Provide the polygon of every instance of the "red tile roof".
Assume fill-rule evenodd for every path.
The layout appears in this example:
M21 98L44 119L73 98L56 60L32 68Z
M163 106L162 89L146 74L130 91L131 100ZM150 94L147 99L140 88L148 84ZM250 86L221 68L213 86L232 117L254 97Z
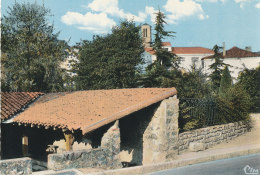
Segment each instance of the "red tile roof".
M214 50L213 52L211 49L200 47L173 47L172 49L175 54L214 54Z
M173 53L176 54L214 54L214 50L213 52L211 49L200 47L172 47ZM151 54L152 55L156 54L155 53L155 50L154 52L153 48L145 48L145 51Z
M152 55L156 54L155 53L155 50L152 49L154 48L145 48L145 51L151 54Z
M260 57L260 54L259 53L255 53L250 51L244 50L237 47L232 47L232 48L226 51L226 54L227 55L223 56L223 52L221 52L222 59L223 58L238 58L253 57ZM210 59L214 58L214 55L209 56L201 59Z
M1 120L5 120L11 117L19 112L24 108L30 103L34 101L36 99L41 95L43 95L43 93L39 92L1 92Z
M171 46L171 43L169 42L162 42L162 44L161 42L162 46Z
M26 110L18 115L14 120L14 122L25 123L54 127L65 128L76 130L78 129L82 130L84 134L116 120L141 109L151 105L176 94L177 92L175 88L138 88L134 89L125 89L103 90L77 91L69 93L49 94L44 95Z

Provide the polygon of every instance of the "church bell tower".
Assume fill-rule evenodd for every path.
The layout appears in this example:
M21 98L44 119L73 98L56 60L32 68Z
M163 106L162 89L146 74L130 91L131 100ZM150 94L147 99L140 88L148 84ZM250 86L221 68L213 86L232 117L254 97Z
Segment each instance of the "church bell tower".
M142 35L144 47L147 48L151 47L151 27L150 25L145 23L145 24L142 25L141 28Z

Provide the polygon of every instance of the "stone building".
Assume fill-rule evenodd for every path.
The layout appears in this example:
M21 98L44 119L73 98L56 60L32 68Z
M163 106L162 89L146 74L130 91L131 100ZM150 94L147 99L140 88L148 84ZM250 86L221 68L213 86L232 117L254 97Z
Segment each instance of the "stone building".
M4 159L17 157L21 157L23 154L23 149L25 152L26 148L25 140L21 140L27 138L23 138L17 127L13 126L13 118L21 112L25 110L28 106L41 96L44 93L38 92L1 92L1 129L2 129L0 142L1 140L1 157ZM19 144L16 143L19 142ZM6 150L8 149L9 151Z
M176 150L178 127L178 100L176 97L177 92L175 88L137 88L132 89L96 90L43 94L39 94L39 98L17 112L6 120L3 132L4 137L3 142L4 154L6 158L11 158L27 156L37 160L46 161L49 153L48 166L53 169L64 168L64 163L59 162L57 156L68 154L73 154L67 151L88 150L87 153L80 153L79 157L99 154L101 156L113 154L101 160L95 160L98 162L106 160L102 165L109 165L114 168L120 165L110 162L127 162L131 164L139 165L164 161L172 159L177 154ZM2 114L6 111L6 104L2 103ZM92 162L91 167L98 165ZM112 156L113 160L107 158ZM100 156L94 156L93 159ZM9 102L13 101L8 98ZM82 166L77 164L78 167Z

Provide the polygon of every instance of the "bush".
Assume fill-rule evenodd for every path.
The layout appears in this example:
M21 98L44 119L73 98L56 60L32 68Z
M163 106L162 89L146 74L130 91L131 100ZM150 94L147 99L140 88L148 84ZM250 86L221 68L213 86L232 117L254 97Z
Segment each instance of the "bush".
M260 110L259 104L260 100L260 67L259 67L255 69L244 69L240 74L238 78L238 84L244 88L250 96L253 104L250 110L251 112L255 112Z
M239 121L244 120L248 120L249 118L249 113L252 106L253 105L252 100L250 96L247 92L241 85L237 84L226 91L226 93L216 97L218 111L219 123L223 124L224 123L236 122Z

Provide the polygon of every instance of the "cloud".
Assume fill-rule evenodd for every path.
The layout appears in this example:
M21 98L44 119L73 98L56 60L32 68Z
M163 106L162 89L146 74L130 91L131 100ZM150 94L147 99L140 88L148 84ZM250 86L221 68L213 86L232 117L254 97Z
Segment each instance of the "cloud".
M146 12L147 16L150 16L152 24L153 23L155 23L156 15L156 14L158 11L159 10L155 10L154 7L146 6L145 9L145 14Z
M88 12L84 15L80 13L76 12L72 12L68 11L65 15L61 17L62 22L68 25L76 25L79 29L84 30L89 30L94 32L95 33L105 33L115 25L116 25L115 21L112 19L108 18L107 14L103 13L96 14L89 12Z
M199 19L201 20L208 19L210 17L207 15L200 14L199 16L198 14Z
M166 11L170 13L167 17L169 21L169 23L176 23L177 20L187 17L194 16L194 15L198 17L201 21L202 20L209 18L209 16L204 14L204 12L201 5L192 0L186 0L182 1L178 0L168 0L165 6L164 7Z
M197 2L209 2L214 3L219 1L224 2L226 0L194 0Z
M260 3L258 3L254 6L259 9L260 9Z
M62 22L68 25L73 25L77 26L78 29L83 30L87 30L92 31L96 33L107 33L116 23L112 18L112 17L116 17L123 18L129 20L133 20L137 22L144 22L147 17L148 16L146 12L139 12L137 16L131 13L126 12L118 7L118 0L94 0L86 6L81 7L85 8L92 11L91 12L87 12L85 15L77 12L73 12L69 11L61 18Z
M137 22L144 22L147 16L145 13L141 12L138 13L138 16L134 15L130 13L124 12L124 10L119 8L118 5L118 0L94 0L92 3L88 4L88 6L87 7L96 12L102 12L110 15L115 16L122 18L128 19L129 20L133 19Z
M240 4L240 8L243 8L245 4L246 3L252 1L250 0L233 0L237 3Z

